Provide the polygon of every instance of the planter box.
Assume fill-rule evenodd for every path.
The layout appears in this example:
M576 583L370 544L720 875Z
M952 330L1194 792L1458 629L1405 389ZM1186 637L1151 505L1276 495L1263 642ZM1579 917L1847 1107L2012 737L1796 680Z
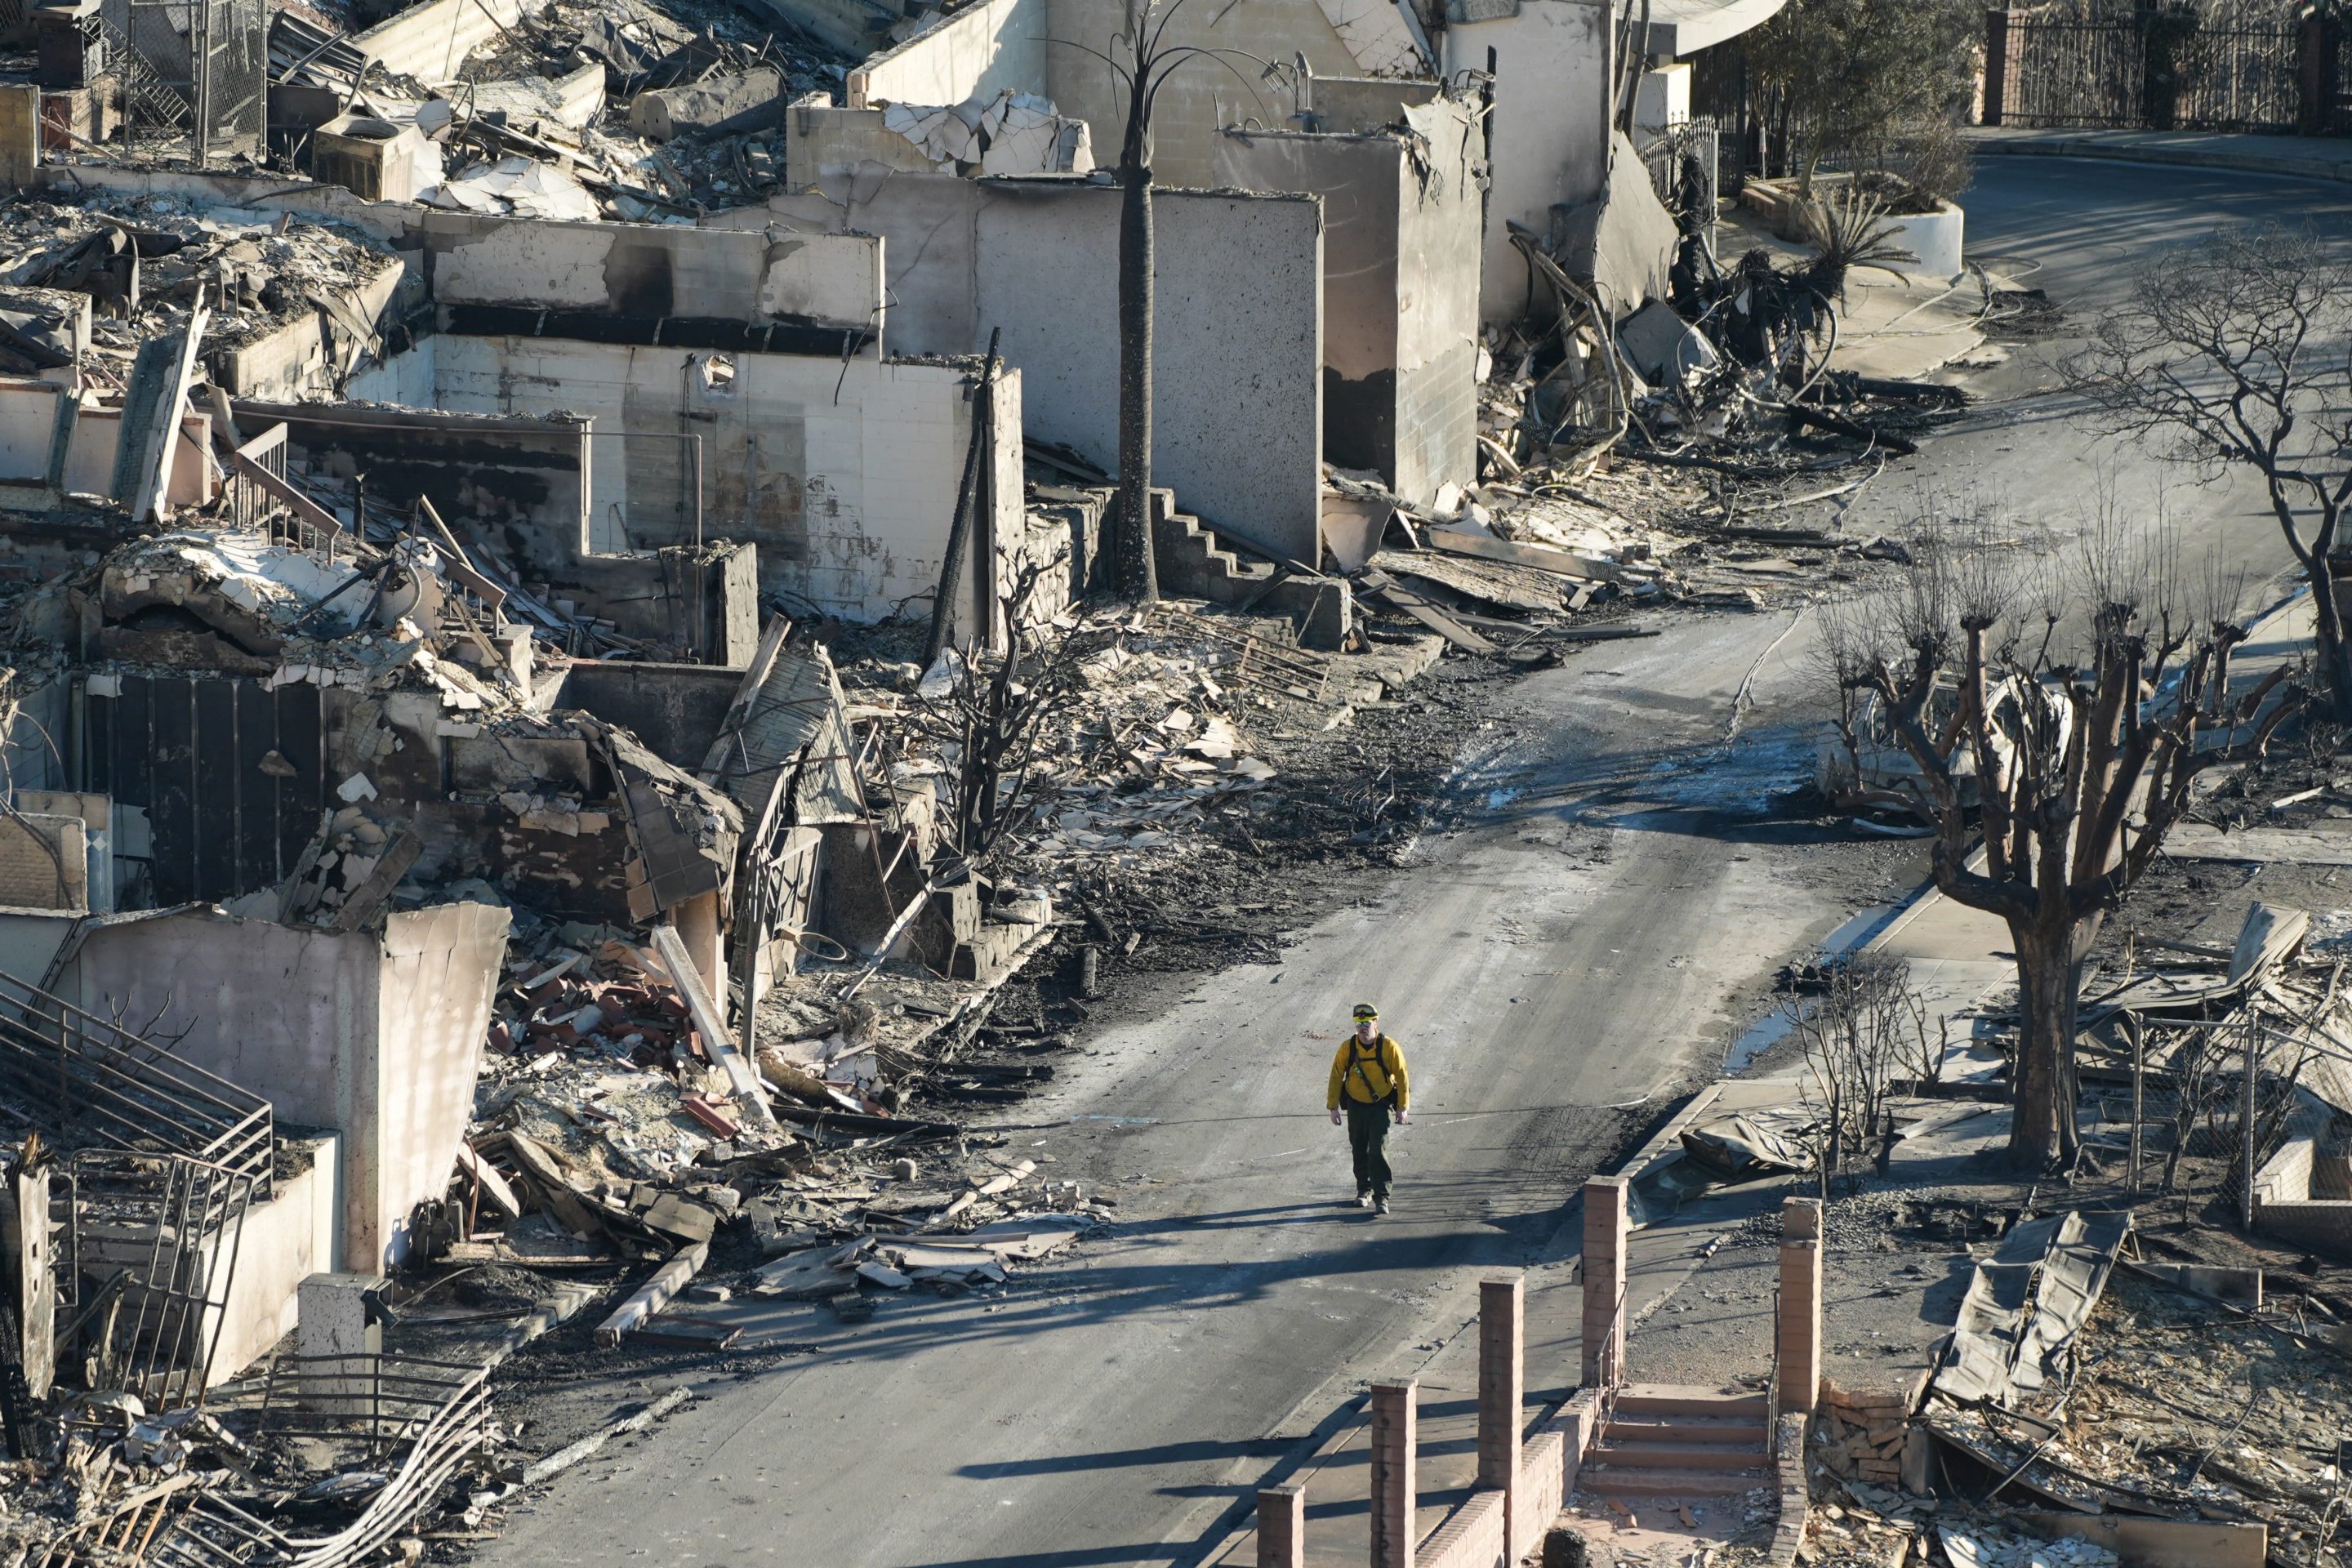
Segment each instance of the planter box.
M1900 270L1927 277L1948 279L1963 271L1964 210L1952 203L1943 202L1937 212L1906 216L1888 215L1884 221L1891 227L1890 242L1917 258L1912 262L1901 264ZM1794 180L1748 181L1740 198L1779 237L1796 243L1810 243ZM1829 174L1816 177L1815 190L1822 193L1845 184L1851 176Z

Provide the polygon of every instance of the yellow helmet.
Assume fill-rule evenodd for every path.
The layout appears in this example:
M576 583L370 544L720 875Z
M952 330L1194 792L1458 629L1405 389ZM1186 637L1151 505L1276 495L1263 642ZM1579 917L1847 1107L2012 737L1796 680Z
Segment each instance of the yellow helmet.
M1377 1008L1368 1002L1360 1002L1354 1006L1352 1016L1356 1021L1376 1021L1379 1016Z

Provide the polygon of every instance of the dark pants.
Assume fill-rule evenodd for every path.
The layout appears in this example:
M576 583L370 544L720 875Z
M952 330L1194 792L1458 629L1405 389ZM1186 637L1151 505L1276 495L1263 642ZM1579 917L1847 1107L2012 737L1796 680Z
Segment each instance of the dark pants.
M1377 1199L1388 1195L1392 1173L1383 1150L1391 1121L1391 1109L1386 1102L1367 1104L1342 1097L1359 1192L1370 1190Z

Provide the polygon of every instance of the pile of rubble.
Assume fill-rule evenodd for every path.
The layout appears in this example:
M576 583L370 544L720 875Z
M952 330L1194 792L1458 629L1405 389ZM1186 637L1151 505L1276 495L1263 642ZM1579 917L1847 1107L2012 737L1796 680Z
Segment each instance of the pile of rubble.
M297 317L351 315L342 300L356 297L379 310L390 301L404 273L400 260L378 241L345 225L281 216L231 222L217 206L165 195L128 195L93 188L74 203L21 197L0 209L0 369L20 375L79 364L104 384L121 384L141 345L157 334L180 329L197 306L209 310L205 346L216 353L233 353ZM374 312L368 313L360 338L373 335Z

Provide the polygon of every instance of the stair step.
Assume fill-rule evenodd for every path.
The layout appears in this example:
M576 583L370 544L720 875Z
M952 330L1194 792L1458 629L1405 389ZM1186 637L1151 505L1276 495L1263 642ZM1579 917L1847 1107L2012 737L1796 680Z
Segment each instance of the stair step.
M1630 1415L1678 1415L1742 1417L1757 1421L1769 1420L1769 1401L1764 1393L1699 1385L1653 1384L1627 1384L1621 1388L1612 1406L1616 1414Z
M1579 1493L1601 1496L1671 1498L1721 1497L1740 1495L1752 1490L1769 1489L1776 1484L1764 1470L1737 1472L1595 1466L1587 1463L1577 1471L1576 1489Z
M1591 1458L1597 1463L1634 1468L1722 1470L1748 1470L1759 1466L1765 1457L1759 1445L1670 1441L1622 1441L1612 1434L1592 1451Z
M1762 1450L1769 1434L1769 1425L1759 1416L1672 1414L1629 1414L1621 1409L1612 1415L1608 1436L1631 1441L1681 1440L1720 1443L1746 1443Z

